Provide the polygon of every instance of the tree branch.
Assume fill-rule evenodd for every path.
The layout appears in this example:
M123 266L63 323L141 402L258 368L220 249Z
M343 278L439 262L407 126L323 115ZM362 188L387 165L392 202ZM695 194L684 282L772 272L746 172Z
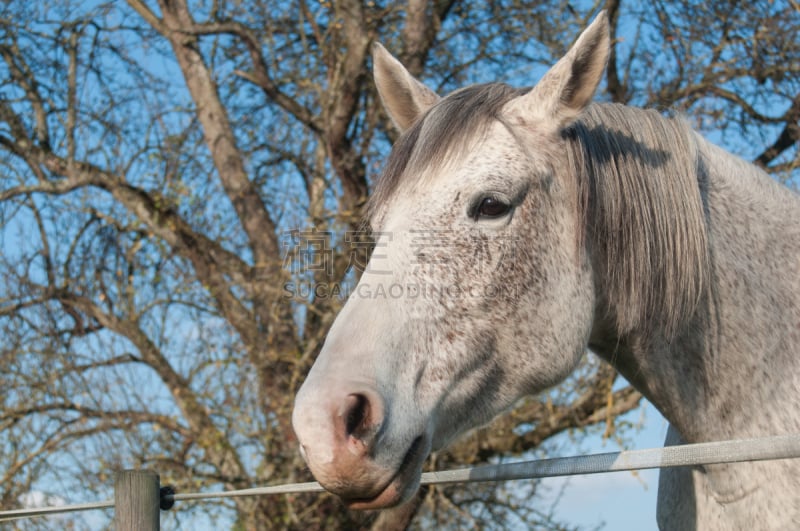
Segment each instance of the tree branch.
M277 274L276 264L280 253L275 226L258 192L248 178L225 107L221 103L216 84L200 53L196 37L191 32L195 26L184 0L160 2L163 20L155 26L170 42L190 93L195 104L198 117L203 129L204 136L222 185L238 216L240 222L247 235L256 265Z
M233 21L220 21L211 23L199 24L195 23L182 30L191 35L202 35L225 34L236 36L246 45L251 61L253 72L249 73L238 70L233 73L260 87L264 92L268 99L274 102L315 133L320 135L323 131L323 126L318 117L307 108L283 92L271 76L258 39L254 32L243 24Z
M15 187L0 193L0 200L35 192L50 194L62 194L88 186L94 186L105 190L137 216L140 221L193 264L197 275L217 302L221 312L236 328L247 344L258 344L259 333L252 315L233 294L226 275L230 275L247 281L241 286L249 290L269 290L269 285L258 285L257 274L238 257L226 250L217 242L195 231L174 210L156 201L146 192L129 184L121 177L110 174L88 163L77 161L67 161L37 146L21 145L0 137L0 142L27 159L43 166L53 173L67 178L59 181L41 181L36 185ZM280 292L274 289L273 295Z
M131 422L139 424L146 423L157 424L182 436L189 437L193 435L191 431L177 422L170 416L143 411L133 410L103 410L91 408L69 401L62 401L36 405L4 411L0 415L0 422L13 422L24 417L37 414L73 412L80 414L82 418L103 419L122 419L126 422Z
M25 61L14 39L11 46L0 45L0 52L6 63L13 79L25 92L29 102L33 108L35 117L36 127L35 129L37 140L41 146L50 146L50 136L47 121L47 114L42 97L39 92L38 84L30 68ZM18 135L22 130L20 121L18 125L12 126L12 133Z
M606 73L607 89L612 98L612 101L619 103L626 103L629 99L628 89L619 78L617 48L617 30L620 6L620 0L607 0L605 7L607 11L609 23L611 30L611 37L612 45L609 54L608 64Z
M766 169L768 165L782 153L787 150L800 141L800 93L794 99L790 108L785 114L786 125L778 136L774 143L766 148L754 161L755 164Z
M220 471L223 475L231 477L246 477L245 469L240 461L237 453L223 433L219 431L187 381L177 373L169 362L141 329L134 323L122 320L112 314L107 313L87 298L74 294L62 291L57 294L57 299L64 304L69 305L93 318L106 328L125 337L134 344L141 355L142 360L152 368L169 390L196 438L198 443L210 460Z

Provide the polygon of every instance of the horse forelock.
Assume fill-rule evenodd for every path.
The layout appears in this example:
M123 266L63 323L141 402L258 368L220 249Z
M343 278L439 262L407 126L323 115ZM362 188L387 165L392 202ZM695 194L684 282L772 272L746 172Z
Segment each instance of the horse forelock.
M448 95L430 109L398 138L377 181L367 207L367 217L372 220L381 206L387 203L401 185L413 184L443 167L449 160L458 160L476 140L481 138L493 120L499 120L502 107L513 98L526 92L502 83L475 84L461 89Z
M698 150L697 136L682 119L662 117L659 113L613 104L596 104L591 106L564 135L567 140L568 171L577 176L580 212L586 237L590 239L600 278L604 279L608 312L620 335L636 330L647 336L657 330L669 339L695 310L708 285L709 251L704 190L708 180Z

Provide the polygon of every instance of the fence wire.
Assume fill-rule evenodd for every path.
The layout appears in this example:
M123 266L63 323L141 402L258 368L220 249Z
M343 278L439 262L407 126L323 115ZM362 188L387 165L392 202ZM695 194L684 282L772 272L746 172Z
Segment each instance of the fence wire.
M630 450L597 454L488 465L452 470L422 473L421 484L425 485L534 479L553 477L688 466L693 466L796 458L800 458L800 433L769 437L702 443L638 450ZM161 502L216 499L251 496L323 492L323 488L316 482L305 482L218 492L207 492L164 494ZM0 512L0 522L40 516L46 516L70 512L113 508L114 500L97 502L53 507L20 509Z

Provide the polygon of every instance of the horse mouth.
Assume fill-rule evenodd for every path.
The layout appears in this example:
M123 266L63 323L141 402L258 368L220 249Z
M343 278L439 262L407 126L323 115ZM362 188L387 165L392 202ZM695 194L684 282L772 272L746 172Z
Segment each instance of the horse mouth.
M419 436L413 441L394 476L381 488L375 496L364 498L342 498L349 509L361 510L382 509L398 505L406 500L416 491L421 473L422 464L427 456L423 437Z

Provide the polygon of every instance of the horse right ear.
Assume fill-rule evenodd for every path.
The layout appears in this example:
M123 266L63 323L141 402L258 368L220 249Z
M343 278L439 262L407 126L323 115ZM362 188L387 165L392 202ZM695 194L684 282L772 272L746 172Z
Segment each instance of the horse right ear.
M379 43L375 42L372 49L375 85L385 108L390 117L401 132L406 130L426 111L440 99L438 95L411 75L401 63L395 58Z

